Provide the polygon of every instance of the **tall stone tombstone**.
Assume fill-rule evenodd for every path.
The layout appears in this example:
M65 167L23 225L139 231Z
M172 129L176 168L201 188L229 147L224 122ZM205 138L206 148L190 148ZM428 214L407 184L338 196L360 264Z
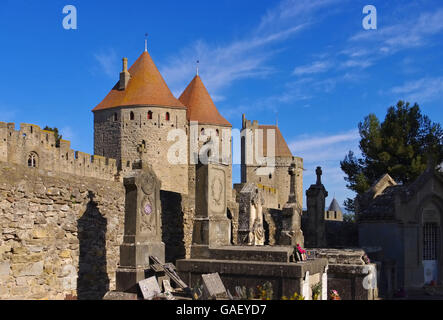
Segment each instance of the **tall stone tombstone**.
M116 272L116 287L117 291L126 292L136 292L137 288L136 284L145 278L146 273L150 265L149 256L156 256L161 262L165 263L165 246L162 240L160 192L161 182L157 177L151 166L141 163L141 169L135 170L132 175L124 178L123 182L126 190L125 205L125 213L124 236L123 243L120 247L120 261L119 266Z
M238 241L240 245L264 245L265 241L263 217L263 212L264 198L260 190L255 183L250 182L245 184L240 192L239 197L240 204L239 213Z
M290 177L290 192L289 196L288 201L284 206L282 210L282 230L278 245L290 245L295 246L298 244L303 247L304 245L304 236L301 227L301 223L302 209L301 204L297 200L296 179L297 169L294 161L288 170Z
M316 171L317 179L316 184L311 185L309 189L306 191L307 199L307 205L306 222L304 227L305 245L307 248L326 247L325 220L325 198L329 195L321 181L322 172L321 167L317 167Z
M199 164L196 170L196 206L194 222L193 239L193 247L191 251L192 256L199 256L205 248L230 245L230 237L231 223L227 216L227 184L226 173L222 165L212 164L203 165Z

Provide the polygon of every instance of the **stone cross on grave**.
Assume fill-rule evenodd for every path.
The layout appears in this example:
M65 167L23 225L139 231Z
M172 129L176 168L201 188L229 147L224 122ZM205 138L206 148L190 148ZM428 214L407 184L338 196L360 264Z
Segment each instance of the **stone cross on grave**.
M282 218L282 224L281 235L278 242L279 245L289 245L304 244L304 238L303 233L301 229L301 219L302 211L301 204L297 200L296 182L297 168L297 164L293 161L290 167L289 166L288 172L290 175L290 192L288 202L284 205L281 216Z
M146 271L150 266L149 256L156 256L163 264L165 259L165 246L162 241L160 192L161 182L157 177L152 168L141 162L141 169L135 170L132 175L124 178L124 184L126 192L125 201L125 213L124 234L123 243L120 247L120 263L116 273L116 286L117 291L128 292L135 292L137 283L145 278Z
M316 183L317 185L321 185L322 184L321 179L322 171L321 167L317 167L316 170L317 179Z
M296 201L296 163L294 162L293 161L290 167L289 166L288 172L290 175L290 192L289 196L288 203L295 203Z

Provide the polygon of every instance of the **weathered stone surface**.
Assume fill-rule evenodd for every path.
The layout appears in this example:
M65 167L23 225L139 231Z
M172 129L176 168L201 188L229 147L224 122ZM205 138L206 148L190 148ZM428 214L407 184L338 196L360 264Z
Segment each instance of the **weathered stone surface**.
M10 272L10 263L8 262L0 262L0 276L8 276Z
M17 267L13 266L13 272L16 276L20 277L21 276L38 276L42 274L43 272L43 261L39 261L41 262L29 263L21 265L17 265Z
M100 298L110 289L115 288L115 272L119 257L119 245L122 241L123 233L124 190L121 183L61 174L51 175L43 170L36 171L25 167L0 162L0 184L8 193L0 193L0 299L64 299L67 294L72 294L80 298ZM16 182L27 182L20 184Z

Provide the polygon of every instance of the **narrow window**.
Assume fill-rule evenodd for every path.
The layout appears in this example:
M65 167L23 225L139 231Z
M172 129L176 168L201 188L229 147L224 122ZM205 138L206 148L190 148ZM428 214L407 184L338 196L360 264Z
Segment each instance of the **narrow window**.
M134 120L135 117L133 112L131 110L130 115L130 120Z
M28 167L33 167L33 168L37 167L37 155L35 153L31 153L30 155L29 153L28 160Z
M147 119L150 120L152 119L153 115L152 111L149 111L147 115Z
M219 136L219 131L220 130L216 129L216 136Z
M116 113L114 113L114 121L118 121L118 114Z
M166 121L168 121L170 120L170 115L168 111L166 114L166 119L165 117Z

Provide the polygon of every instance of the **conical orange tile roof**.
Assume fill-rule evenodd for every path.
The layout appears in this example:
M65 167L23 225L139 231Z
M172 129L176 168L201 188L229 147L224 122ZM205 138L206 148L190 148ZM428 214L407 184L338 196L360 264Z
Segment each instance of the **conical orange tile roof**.
M203 83L200 77L197 74L179 98L180 102L187 107L187 115L188 121L197 121L202 124L218 125L223 126L232 126L218 111L213 101Z
M154 63L148 52L145 50L128 71L131 76L126 88L123 90L119 90L119 83L117 83L104 99L91 111L95 111L122 106L143 105L151 105L173 107L186 108L183 104L174 97L160 73Z
M268 135L267 130L272 129L270 130L275 130L275 147L274 156L277 157L293 157L293 156L278 126L274 125L259 125L258 128L263 130L263 143L262 154L263 156L267 156L267 137Z

